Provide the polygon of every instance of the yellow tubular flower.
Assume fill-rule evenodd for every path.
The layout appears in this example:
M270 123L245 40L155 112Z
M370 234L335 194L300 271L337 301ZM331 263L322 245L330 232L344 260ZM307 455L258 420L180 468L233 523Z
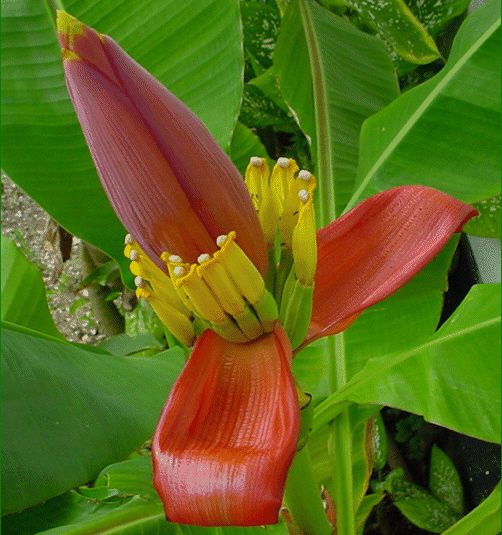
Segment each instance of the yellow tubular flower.
M247 167L245 175L245 182L252 201L257 212L258 218L264 234L265 241L270 248L273 245L275 238L277 226L277 217L272 196L270 193L269 179L270 171L267 163L264 158L256 157L252 157Z
M266 288L261 274L235 241L236 233L232 231L227 235L219 236L216 241L219 248L213 255L205 253L198 256L197 264L185 264L179 256L163 252L161 258L166 264L175 290L187 308L198 318L228 340L235 342L244 342L252 340L273 329L278 315L277 308Z
M277 161L276 165L274 166L270 180L270 188L277 219L280 218L283 212L286 196L290 185L296 173L299 169L294 159L280 157Z
M227 235L222 235L217 238L217 244L221 249L214 254L215 258L222 263L225 269L237 287L239 291L250 304L255 305L262 297L265 290L265 285L261 274L235 241L236 233L232 231Z
M226 319L226 313L217 300L203 279L197 273L197 265L192 264L187 273L183 273L174 279L174 285L178 288L182 288L201 317L207 321L221 323Z
M152 307L155 313L162 322L177 339L187 346L191 346L194 342L195 338L195 333L192 323L189 318L171 306L165 301L160 298L154 293L149 291L143 287L136 288L136 297L148 300ZM144 284L144 282L137 280L137 284Z
M137 296L148 300L159 317L176 338L188 345L193 343L195 335L194 320L197 326L197 332L209 326L229 341L240 343L253 340L273 330L279 315L277 303L280 303L280 319L293 340L297 339L294 332L303 333L311 306L308 302L312 292L316 263L316 239L313 194L316 185L315 178L307 171L299 169L295 160L279 157L271 175L265 158L252 157L246 171L245 182L264 232L272 260L276 257L275 249L277 229L281 233L282 251L280 264L272 266L272 277L268 283L275 293L277 302L269 291L259 270L236 242L236 233L232 231L215 239L218 249L214 254L201 253L194 264L185 263L179 255L163 252L160 257L167 267L168 274L160 269L131 237L127 235L124 253L131 261L130 268L136 278ZM299 305L307 314L298 315ZM290 262L284 262L282 258L289 258Z
M299 169L295 161L287 158L279 158L273 169L268 187L260 188L260 184L267 185L267 169L262 158L252 157L247 169L245 181L257 209L269 249L269 256L272 260L281 258L279 262L273 264L274 268L272 277L267 284L272 288L275 296L273 307L268 299L268 291L259 303L253 305L262 325L270 325L276 318L277 303L279 307L279 318L290 338L293 347L297 347L303 339L310 321L314 281L316 269L317 257L315 213L313 203L313 195L316 185L316 178L308 171ZM280 257L275 249L275 236L279 229L281 246ZM264 217L266 206L271 210L272 216Z
M256 157L252 157L246 169L244 180L255 209L259 212L262 197L263 185L264 183L268 183L269 171L268 164L264 158Z
M299 190L298 195L302 204L299 211L298 220L292 234L292 249L295 273L298 280L305 286L312 286L315 275L317 260L316 225L312 194L305 190Z
M232 281L227 274L223 265L219 263L216 259L207 254L198 256L200 265L197 269L197 273L207 284L225 311L233 316L243 313L245 308L245 301Z
M187 273L190 268L190 264L183 262L182 258L176 255L165 252L161 254L161 260L164 262L168 269L169 277L170 282L176 294L185 307L193 314L199 315L193 304L190 300L183 288L178 287L173 281L177 278Z
M130 267L130 271L135 275L147 280L149 284L158 297L165 301L170 305L189 317L190 311L183 303L175 289L170 278L155 264L150 259L141 249L137 243L128 250L126 245L125 253L130 253L125 255L131 260Z
M287 248L291 249L292 245L292 240L293 230L297 223L302 205L299 195L300 191L305 190L312 193L316 185L315 177L309 171L301 170L298 175L291 180L289 184L289 189L285 200L284 207L279 224L282 242Z
M178 296L170 279L158 266L153 263L131 236L127 235L125 241L124 255L131 260L130 269L135 276L136 292L137 297L148 300L156 314L163 323L176 338L184 344L188 346L192 345L195 339L195 333L192 322L193 318L189 310L182 302Z

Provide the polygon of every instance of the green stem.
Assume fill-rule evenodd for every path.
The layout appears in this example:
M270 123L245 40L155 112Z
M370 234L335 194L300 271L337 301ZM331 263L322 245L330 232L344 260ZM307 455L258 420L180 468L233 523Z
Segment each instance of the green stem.
M331 423L331 434L328 447L333 472L332 477L333 481L334 499L336 509L337 533L348 535L353 535L355 531L354 504L353 495L352 452L352 433L348 409L344 409ZM330 383L331 391L335 392L344 386L347 381L344 334L340 333L328 339L329 354L331 355L331 370Z
M109 290L99 285L96 281L92 281L87 288L89 293L89 301L95 317L98 321L100 331L107 336L113 336L124 332L124 319L117 309L113 302L106 301ZM106 255L88 243L83 242L81 250L81 264L84 277L86 277L93 273L97 268L110 259Z
M321 58L321 53L316 31L312 17L310 0L299 0L299 4L311 66L316 132L316 139L312 147L315 151L316 171L318 178L318 193L315 197L317 218L322 228L336 218L336 206L334 166L332 159L332 149L331 132L329 122L329 111L327 91L326 76Z
M334 167L332 159L332 146L328 98L326 90L326 75L321 55L321 50L317 35L311 8L312 4L310 0L298 0L300 15L302 19L310 60L315 111L316 129L315 152L318 181L319 200L316 207L318 219L321 228L335 219L337 211L337 200L335 194L335 184ZM331 454L331 464L333 468L334 496L337 524L337 533L341 535L354 535L355 531L352 466L352 432L348 410L344 409L331 425L332 434L330 438L328 450ZM340 334L327 340L330 358L330 375L331 391L335 392L344 386L347 381L344 335Z
M330 428L332 432L330 438L328 449L333 469L333 484L335 508L336 512L337 533L341 533L351 535L355 533L352 462L352 435L349 415L346 409L333 422Z
M288 474L285 495L287 507L292 517L293 522L299 527L304 535L331 535L332 529L327 519L320 497L320 489L317 484L314 477L309 453L308 444L297 453Z

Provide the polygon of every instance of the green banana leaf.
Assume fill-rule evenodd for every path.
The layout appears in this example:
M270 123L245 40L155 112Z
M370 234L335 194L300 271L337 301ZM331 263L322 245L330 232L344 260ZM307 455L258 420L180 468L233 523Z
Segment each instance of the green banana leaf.
M417 343L428 340L435 330L439 321L443 304L443 294L447 287L447 274L459 237L454 237L438 256L412 279L407 285L385 300L366 310L348 330L336 336L339 351L343 350L346 360L346 371L348 379L362 369L369 359L412 347ZM293 369L300 385L313 396L313 401L316 406L329 395L329 377L330 361L336 358L336 352L331 354L325 338L309 346L297 354L293 361Z
M251 157L254 156L258 156L268 158L266 150L256 134L243 124L239 122L236 126L232 139L230 150L230 154L233 161L236 166L243 175Z
M398 96L399 89L391 61L381 41L358 30L352 25L311 0L291 2L282 22L280 34L274 57L274 64L279 77L280 88L286 101L298 119L300 126L310 142L319 182L316 198L319 221L323 226L340 214L351 195L356 174L359 136L361 125L366 118L380 110Z
M333 419L348 402L371 403L390 406L421 415L428 421L483 440L496 443L500 441L500 284L484 284L474 286L457 310L429 340L408 349L368 360L365 365L342 389L333 394L317 407L314 419L314 429Z
M137 535L210 535L285 535L287 531L283 523L271 526L247 528L206 528L177 525L166 521L162 505L152 485L152 464L150 455L133 456L125 461L108 466L102 470L91 486L81 487L17 515L10 515L4 518L2 527L5 535L30 535L36 533L47 535L93 535L97 533Z
M151 436L163 405L172 386L184 363L182 352L174 349L149 357L117 357L88 350L56 339L42 338L32 331L6 325L2 332L3 342L3 386L2 393L4 441L3 446L2 480L3 512L7 513L21 510L62 493L75 486L92 480L104 465L124 458Z
M443 533L443 535L477 535L481 533L488 535L497 535L501 529L501 517L500 513L501 507L501 491L499 483L487 498L473 510Z
M57 338L63 337L56 327L49 310L46 298L46 293L41 274L36 266L28 261L12 240L2 236L1 251L1 321L9 321L53 336Z
M395 186L409 184L422 184L440 189L466 202L482 201L500 193L500 71L499 48L500 10L499 2L488 0L484 6L480 7L469 16L457 32L447 65L430 80L402 95L386 108L366 121L362 128L356 189L347 207L351 208L363 198Z

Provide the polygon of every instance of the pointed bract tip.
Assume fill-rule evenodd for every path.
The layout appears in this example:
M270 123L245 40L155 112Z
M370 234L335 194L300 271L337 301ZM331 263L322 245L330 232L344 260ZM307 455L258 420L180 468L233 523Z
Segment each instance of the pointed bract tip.
M84 35L84 24L77 19L66 12L62 10L57 10L56 24L58 32L67 36L70 43L72 42L72 38L78 35Z
M282 168L286 168L289 166L290 162L289 158L281 157L277 159L277 164Z

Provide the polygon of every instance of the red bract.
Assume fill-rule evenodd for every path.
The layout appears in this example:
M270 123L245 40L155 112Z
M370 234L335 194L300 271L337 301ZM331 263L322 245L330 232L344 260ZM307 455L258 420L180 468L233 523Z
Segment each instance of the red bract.
M160 317L168 318L189 346L195 337L194 316L224 336L207 329L200 337L167 402L156 430L152 448L155 484L169 520L198 525L258 525L276 522L288 468L295 450L299 427L299 410L295 384L290 372L291 346L278 320L278 309L261 275L267 272L267 252L253 204L236 169L195 116L183 104L136 63L115 43L60 11L58 21L68 88L105 190L122 222L131 233L126 246L141 297L149 298ZM267 198L262 186L269 183L266 161L253 157L249 182L256 208L273 243L277 225L290 241L294 265L284 285L299 295L310 308L315 261L317 257L312 319L305 343L347 328L363 310L387 297L413 277L476 212L472 208L435 189L412 185L393 189L370 198L317 233L317 256L312 198L316 180L305 170L299 172L295 162L283 157L270 178L284 197ZM283 293L280 309L294 328L303 317ZM170 277L151 263L161 265L159 257L164 251ZM309 320L309 314L294 335L301 341ZM293 186L286 195L286 178ZM300 198L302 212L295 211Z
M65 74L68 89L101 180L115 210L124 225L151 257L157 259L164 250L180 255L186 261L194 262L199 254L215 251L215 237L228 231L228 223L232 221L232 230L236 231L240 245L263 274L267 268L267 259L263 237L255 212L238 171L194 114L130 57L112 40L62 13L59 25L59 37L63 51Z
M290 369L292 355L289 340L278 324L273 332L247 344L231 344L208 329L199 339L186 366L176 384L163 411L152 445L155 473L155 485L164 502L169 519L176 522L204 525L258 525L276 523L287 470L294 454L299 428L299 413L298 400Z
M477 213L473 208L444 193L429 187L406 186L391 189L369 198L318 232L318 261L315 282L313 312L306 344L317 338L340 332L347 328L363 310L386 298L406 283L442 249L453 233L460 231L464 223Z

